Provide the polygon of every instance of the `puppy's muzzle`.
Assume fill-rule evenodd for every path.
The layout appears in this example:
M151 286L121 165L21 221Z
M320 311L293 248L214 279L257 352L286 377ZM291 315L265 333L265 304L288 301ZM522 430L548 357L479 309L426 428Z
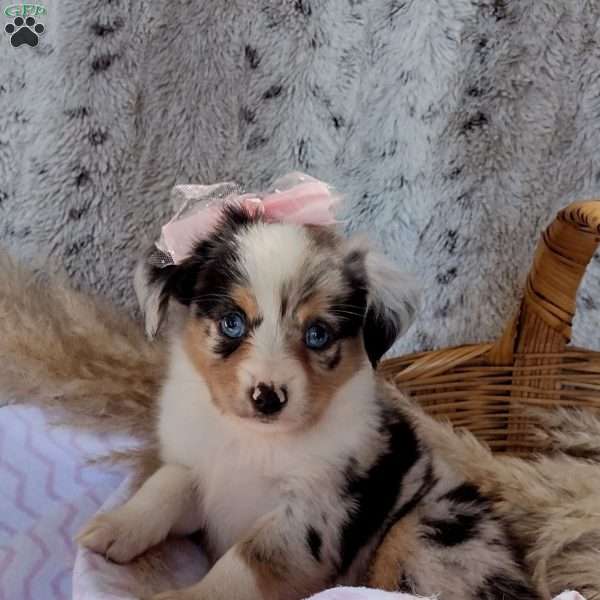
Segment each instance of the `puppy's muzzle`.
M257 413L267 416L272 416L280 412L287 402L288 397L286 387L282 386L278 389L272 384L259 383L251 392L251 402Z

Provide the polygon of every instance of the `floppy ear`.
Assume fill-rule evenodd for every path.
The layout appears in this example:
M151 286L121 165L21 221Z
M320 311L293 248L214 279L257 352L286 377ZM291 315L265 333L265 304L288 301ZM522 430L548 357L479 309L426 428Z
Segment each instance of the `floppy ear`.
M367 278L368 294L367 310L363 327L364 345L371 364L376 367L380 359L401 335L405 333L414 320L419 304L419 291L415 280L382 255L372 251L367 251L365 258L365 269Z
M165 319L170 300L172 299L186 306L190 304L197 281L199 270L199 264L195 261L188 259L179 265L155 266L149 259L152 253L148 253L137 265L134 275L134 286L137 298L144 317L146 334L151 340L156 336Z

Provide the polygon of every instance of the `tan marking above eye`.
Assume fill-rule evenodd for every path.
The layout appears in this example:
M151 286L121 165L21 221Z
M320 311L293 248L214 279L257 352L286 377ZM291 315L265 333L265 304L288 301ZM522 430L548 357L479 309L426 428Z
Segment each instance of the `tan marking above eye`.
M244 311L248 321L255 321L259 319L260 314L257 302L253 292L248 288L240 286L235 286L231 291L230 296L235 303Z
M317 292L309 297L308 299L297 306L295 312L297 318L303 326L307 325L312 322L318 320L323 320L318 318L321 315L326 314L329 307L329 301L326 294Z

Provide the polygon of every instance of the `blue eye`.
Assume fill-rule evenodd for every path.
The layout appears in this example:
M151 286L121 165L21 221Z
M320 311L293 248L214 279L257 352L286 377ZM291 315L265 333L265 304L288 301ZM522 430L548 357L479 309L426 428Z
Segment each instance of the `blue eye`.
M325 326L320 324L316 324L309 327L305 332L305 345L311 349L323 349L331 340L331 335L329 329Z
M239 312L232 312L224 316L220 321L220 329L225 336L235 339L240 338L246 333L246 323L244 318Z

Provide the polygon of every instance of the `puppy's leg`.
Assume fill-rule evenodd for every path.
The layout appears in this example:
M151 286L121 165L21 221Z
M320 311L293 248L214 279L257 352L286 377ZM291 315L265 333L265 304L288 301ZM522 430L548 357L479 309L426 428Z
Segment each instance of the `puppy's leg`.
M325 588L331 583L339 560L339 532L336 527L326 525L320 514L303 511L297 504L282 507L260 520L252 532L228 551L215 565L200 583L186 589L158 594L152 600L299 600Z
M441 600L473 600L490 599L513 600L540 600L540 596L531 582L508 530L494 512L492 503L471 484L462 483L449 489L440 484L415 510L400 519L388 532L375 554L368 582L370 586L392 591L402 591L425 597L437 597Z
M89 522L77 536L77 541L82 545L107 557L116 562L127 562L165 539L170 532L181 534L190 533L199 527L198 504L191 474L188 468L177 465L164 465L146 480L137 492L122 506L110 512L98 515Z

